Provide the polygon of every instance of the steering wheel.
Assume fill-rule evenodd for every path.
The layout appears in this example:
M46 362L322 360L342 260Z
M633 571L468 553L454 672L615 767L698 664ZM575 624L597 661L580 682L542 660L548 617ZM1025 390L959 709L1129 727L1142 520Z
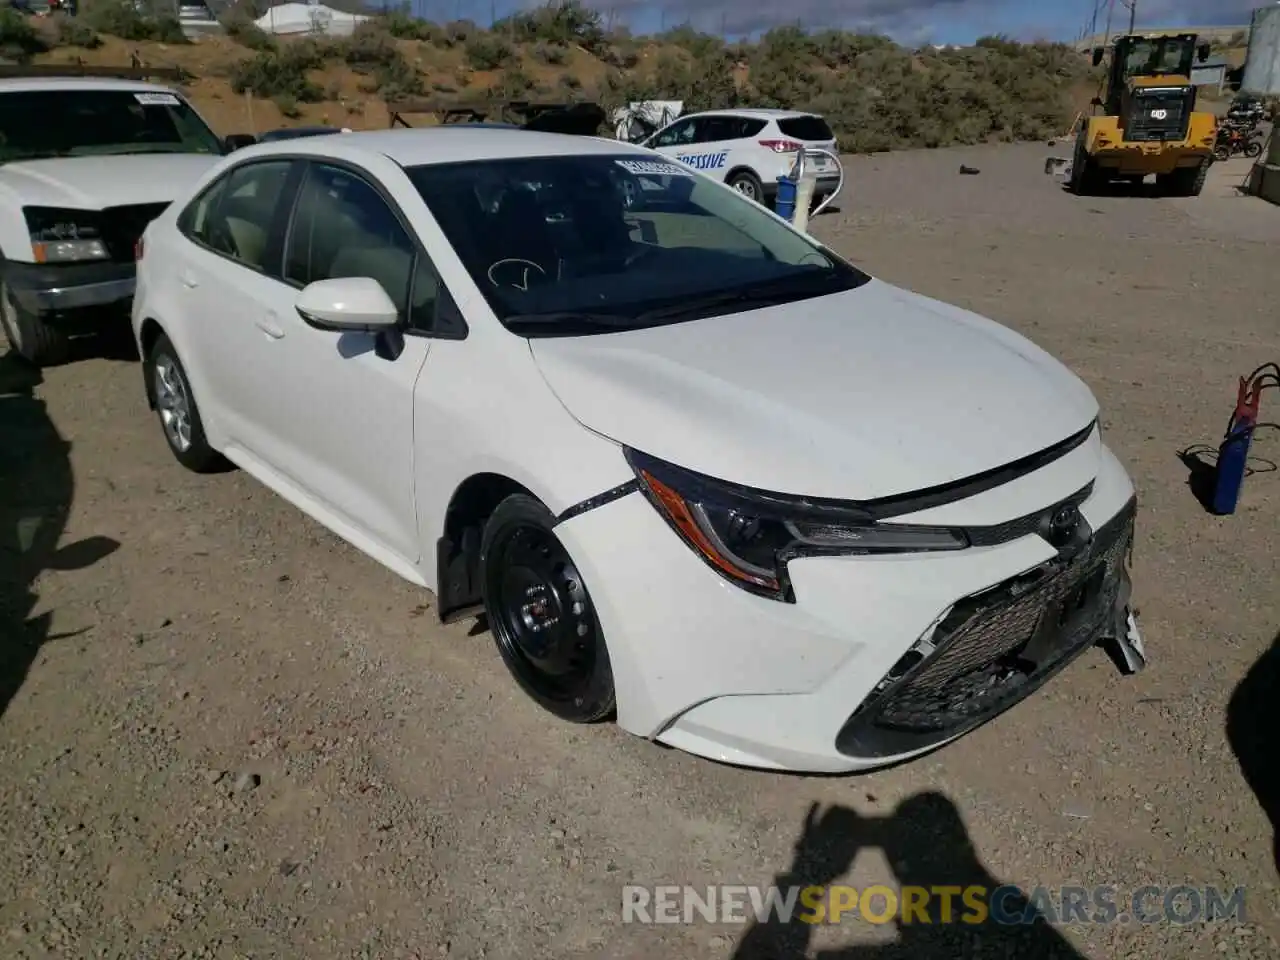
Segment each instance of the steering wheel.
M529 289L530 268L544 279L549 278L546 270L540 265L532 261L521 258L508 258L493 262L487 270L487 277L495 287L510 286L523 292ZM504 265L516 265L524 267L519 273L519 280L505 284L495 277L495 273Z

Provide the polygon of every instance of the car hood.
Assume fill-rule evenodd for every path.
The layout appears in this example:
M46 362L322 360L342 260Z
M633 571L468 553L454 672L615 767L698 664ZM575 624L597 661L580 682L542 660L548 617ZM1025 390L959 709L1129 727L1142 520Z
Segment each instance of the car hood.
M0 167L0 189L12 190L24 205L90 209L100 209L119 205L171 202L221 159L217 156L196 154L136 154L124 156L87 156L11 162Z
M1089 388L1064 366L1028 340L983 317L874 280L848 292L760 310L614 334L530 340L531 349L544 378L571 414L588 429L645 453L710 476L772 492L867 501L922 490L980 474L1048 448L1087 427L1097 417L1098 406Z

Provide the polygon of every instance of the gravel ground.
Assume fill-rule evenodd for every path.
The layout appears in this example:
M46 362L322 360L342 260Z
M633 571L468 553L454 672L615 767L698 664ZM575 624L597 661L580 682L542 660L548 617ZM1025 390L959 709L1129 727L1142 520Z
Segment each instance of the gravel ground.
M1070 363L1100 395L1108 440L1131 469L1142 497L1135 588L1152 663L1140 676L1121 678L1099 651L1087 655L1035 697L971 736L919 762L861 778L797 778L727 768L646 743L606 726L582 729L555 723L514 690L488 637L467 624L438 627L427 596L349 548L240 472L199 479L177 467L145 407L137 362L94 356L37 377L0 358L0 823L0 954L7 957L636 958L1136 957L1271 957L1280 952L1273 832L1280 792L1264 746L1276 725L1278 475L1252 476L1236 517L1213 519L1198 504L1179 450L1220 436L1239 374L1280 355L1274 296L1265 282L1280 249L1280 210L1233 192L1246 167L1222 164L1201 199L1073 198L1040 172L1047 149L1035 145L851 159L843 212L818 217L815 233L881 277L1006 321ZM1017 884L1026 892L1068 884L1248 887L1244 923L893 926L850 920L835 926L621 925L623 883L856 883ZM1275 435L1259 438L1258 456L1280 447Z

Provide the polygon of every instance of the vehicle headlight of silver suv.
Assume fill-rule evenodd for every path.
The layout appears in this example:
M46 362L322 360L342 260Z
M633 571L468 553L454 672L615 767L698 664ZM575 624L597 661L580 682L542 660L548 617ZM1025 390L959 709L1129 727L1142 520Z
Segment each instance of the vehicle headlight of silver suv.
M964 530L941 527L877 522L857 504L808 499L754 490L701 475L627 448L625 453L644 494L682 540L722 577L750 592L784 602L795 603L787 571L787 561L801 556L876 555L960 550L970 545Z
M38 263L58 264L109 259L109 255L102 238L99 214L93 211L44 207L25 207L23 211L29 230L34 261Z

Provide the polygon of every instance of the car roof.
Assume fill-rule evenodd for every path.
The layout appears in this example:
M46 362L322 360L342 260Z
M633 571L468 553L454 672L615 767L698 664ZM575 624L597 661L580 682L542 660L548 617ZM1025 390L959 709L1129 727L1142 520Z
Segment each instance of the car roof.
M385 156L403 167L466 161L559 156L624 154L651 155L645 149L612 139L484 126L477 124L449 124L423 128L352 132L339 137L302 137L255 145L236 152L235 156L283 154L349 156L360 154Z
M774 120L801 117L820 116L818 114L808 111L772 108L732 108L704 111L694 114L683 115L680 119L691 116L720 116L743 117L757 119Z
M65 77L10 78L0 79L0 93L33 92L51 90L114 90L126 92L152 92L177 93L172 88L147 82L113 78L100 78L67 76Z

